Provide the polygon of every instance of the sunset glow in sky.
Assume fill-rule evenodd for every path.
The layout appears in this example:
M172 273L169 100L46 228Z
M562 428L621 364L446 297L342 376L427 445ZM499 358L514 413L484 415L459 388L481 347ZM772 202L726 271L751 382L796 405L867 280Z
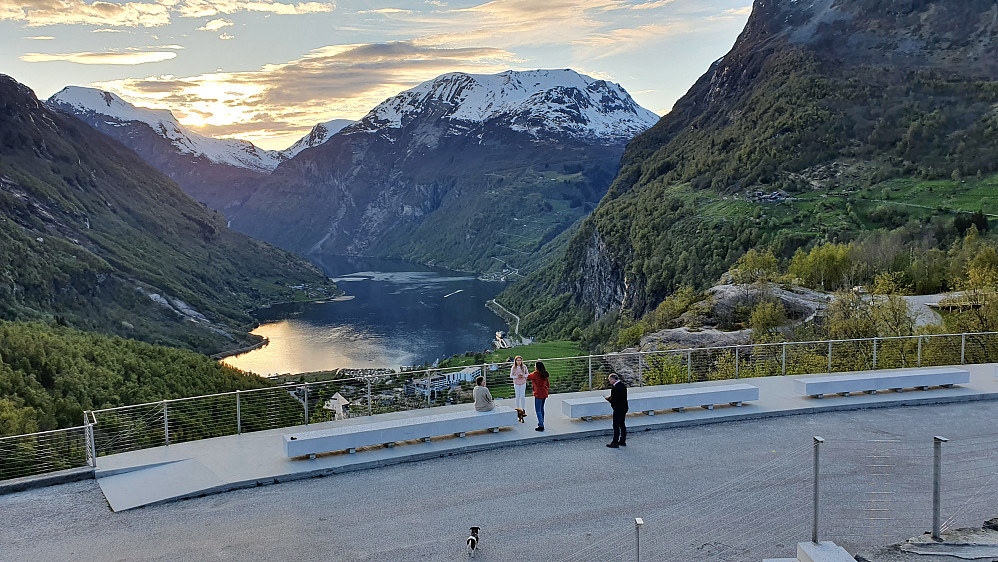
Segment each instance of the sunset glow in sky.
M266 148L285 148L319 122L337 118L358 119L383 99L446 72L495 73L510 69L565 68L619 83L644 107L665 114L712 62L728 51L750 14L751 0L401 0L397 1L159 0L111 2L79 0L0 0L0 71L33 88L44 99L67 85L90 86L111 90L137 106L170 109L186 125L206 135L243 138Z

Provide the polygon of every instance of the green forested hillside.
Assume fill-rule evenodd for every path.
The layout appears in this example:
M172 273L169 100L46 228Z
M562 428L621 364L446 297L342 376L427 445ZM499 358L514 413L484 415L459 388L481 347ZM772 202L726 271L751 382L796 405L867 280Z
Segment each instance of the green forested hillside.
M701 289L714 281L750 248L767 249L785 260L817 244L857 242L881 271L903 269L933 248L944 253L973 224L986 231L988 216L998 214L995 202L998 161L998 67L987 46L998 42L997 8L993 2L944 3L915 1L906 10L879 0L797 2L778 0L756 3L745 29L730 52L713 66L656 126L633 140L624 153L621 170L605 198L570 243L564 259L502 294L499 301L524 318L521 329L532 335L564 336L611 313L640 318L685 282ZM869 273L854 278L857 284L873 281Z
M223 365L205 356L190 351L148 344L129 339L113 337L35 322L0 322L0 436L34 432L82 424L83 410L95 409L243 389L260 388L270 384L267 380Z
M254 323L248 312L267 302L334 295L336 289L320 271L302 258L228 230L224 217L185 195L176 184L126 148L69 115L47 109L28 88L0 74L0 319L59 321L74 327L212 353L240 347L259 339L247 333Z

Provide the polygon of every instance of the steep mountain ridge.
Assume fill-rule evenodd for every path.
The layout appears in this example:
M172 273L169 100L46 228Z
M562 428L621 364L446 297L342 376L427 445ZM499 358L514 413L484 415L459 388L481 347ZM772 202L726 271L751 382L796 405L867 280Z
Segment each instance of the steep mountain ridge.
M510 290L503 298L518 309L528 330L560 334L614 311L628 311L638 316L654 307L680 283L710 284L749 248L762 245L787 258L796 248L820 241L845 241L876 225L862 209L869 205L856 193L895 179L934 179L978 175L998 168L998 63L991 55L998 39L998 4L989 0L948 3L923 0L756 0L745 28L728 54L716 61L662 121L630 142L621 160L621 170L606 196L569 245L566 256L542 277L537 276ZM840 206L832 199L810 203L833 192L843 198ZM877 199L889 199L890 183L876 193Z
M140 125L146 125L157 135L168 141L176 152L194 159L205 159L212 163L231 166L261 173L270 173L284 158L279 151L263 150L244 140L207 137L191 131L181 124L170 111L141 108L128 103L113 93L93 88L67 86L49 98L48 102L55 107L77 115L89 123L100 125L99 130L128 129L124 134L108 135L114 137L139 134L133 130Z
M344 119L336 119L317 124L304 136L286 149L279 151L284 159L288 159L292 158L305 149L312 148L320 145L346 127L356 123L356 121Z
M271 176L261 181L244 204L228 213L235 229L298 252L372 255L408 259L479 272L532 268L531 256L544 255L543 248L590 211L602 196L616 170L623 144L633 133L651 126L658 117L634 103L621 87L564 70L541 70L493 75L446 74L384 101L357 123L347 127L321 145L279 165Z
M225 211L239 205L247 195L245 186L251 181L270 174L280 163L293 157L303 150L319 145L354 121L338 119L315 125L306 135L284 150L263 150L244 140L206 137L184 127L170 111L136 107L113 93L93 88L69 86L50 97L47 102L50 106L73 114L97 130L117 140L135 151L149 163L178 183L191 196L216 210Z
M176 184L119 143L99 133L72 116L51 109L37 100L30 89L7 76L0 75L0 226L0 318L11 320L52 319L80 328L213 353L239 347L260 339L247 333L253 322L247 311L271 301L301 298L304 292L291 288L307 284L315 297L337 291L317 269L300 258L226 229L224 217L189 198Z

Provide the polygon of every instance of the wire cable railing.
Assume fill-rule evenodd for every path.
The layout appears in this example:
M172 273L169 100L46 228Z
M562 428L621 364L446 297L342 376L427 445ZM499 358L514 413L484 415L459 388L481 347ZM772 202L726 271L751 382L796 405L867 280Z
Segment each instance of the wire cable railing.
M509 362L498 362L462 367L434 368L360 375L344 374L319 382L286 383L267 388L224 393L87 411L85 426L63 430L73 437L48 438L76 443L74 450L56 449L54 443L37 445L31 435L2 438L11 451L0 458L0 480L58 470L65 465L77 465L81 449L91 465L101 456L207 438L329 421L345 418L473 402L474 378L484 376L494 397L504 401L514 398ZM784 342L627 352L545 359L552 394L600 389L610 374L616 374L633 386L661 385L771 376L972 363L998 362L998 332L795 342ZM36 463L28 462L31 451L47 449L62 456L53 460L38 454Z

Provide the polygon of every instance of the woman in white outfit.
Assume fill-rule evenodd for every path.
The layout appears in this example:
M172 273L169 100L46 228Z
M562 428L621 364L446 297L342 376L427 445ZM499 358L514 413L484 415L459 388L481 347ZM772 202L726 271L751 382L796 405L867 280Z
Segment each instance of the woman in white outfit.
M515 393L515 408L525 409L525 391L527 379L529 372L521 356L516 356L513 362L510 373L510 377L513 381Z

